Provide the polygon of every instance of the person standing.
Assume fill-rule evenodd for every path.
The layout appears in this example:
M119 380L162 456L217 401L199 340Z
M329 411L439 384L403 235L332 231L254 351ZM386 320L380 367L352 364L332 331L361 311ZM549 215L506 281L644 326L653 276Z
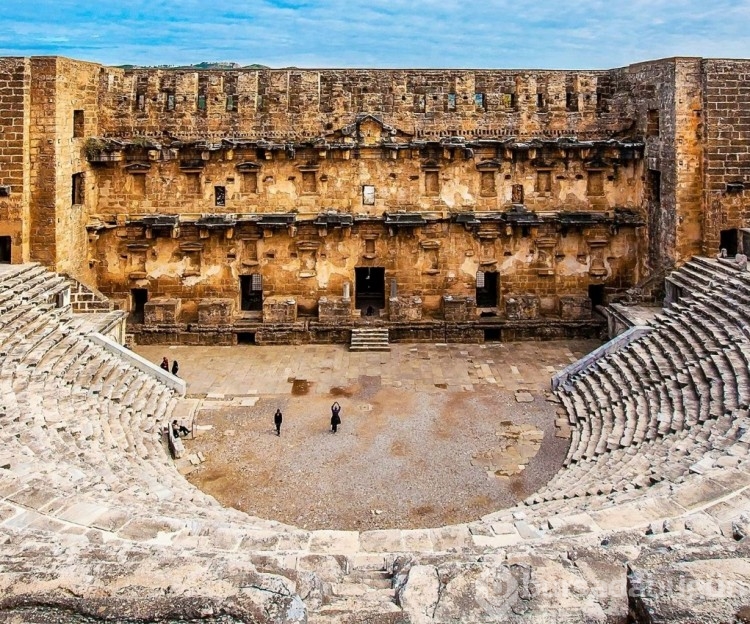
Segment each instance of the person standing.
M274 415L274 422L276 430L277 436L280 436L280 431L283 418L282 413L278 407Z
M160 365L161 368L166 371L169 372L169 365L167 357L163 357L162 361Z
M172 375L177 376L178 376L179 365L178 364L177 360L173 360L171 371Z
M338 426L341 424L340 414L341 406L335 401L331 408L332 414L331 418L331 422L332 432L336 434Z

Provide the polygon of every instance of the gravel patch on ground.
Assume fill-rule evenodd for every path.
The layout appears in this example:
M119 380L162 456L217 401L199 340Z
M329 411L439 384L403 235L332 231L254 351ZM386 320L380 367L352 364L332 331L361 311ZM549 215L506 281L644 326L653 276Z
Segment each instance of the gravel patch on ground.
M231 407L199 410L196 423L213 427L185 444L189 453L202 452L207 459L187 479L225 504L255 515L310 529L366 530L370 529L434 527L473 520L523 499L545 484L561 466L570 441L555 437L554 421L558 405L546 401L542 387L530 388L534 401L518 404L512 391L487 385L470 392L441 391L422 393L381 385L378 375L366 375L345 387L313 388L314 383L297 383L291 395L264 396L252 407ZM471 462L474 455L493 451L498 445L497 432L509 423L533 425L545 433L539 453L520 474L498 478ZM335 399L342 405L342 424L337 434L330 433L330 406ZM273 414L278 406L284 414L281 437L274 435Z

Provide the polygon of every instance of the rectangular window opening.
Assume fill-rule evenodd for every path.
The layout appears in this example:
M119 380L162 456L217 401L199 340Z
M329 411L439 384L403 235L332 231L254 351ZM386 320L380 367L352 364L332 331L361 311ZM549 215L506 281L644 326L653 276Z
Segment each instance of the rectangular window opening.
M375 205L375 187L372 185L363 185L362 190L362 197L363 205Z
M447 97L447 107L449 111L455 111L456 109L456 94L454 93L449 93Z
M140 111L145 111L146 107L146 94L141 92L137 94L136 99L137 110Z
M414 104L415 112L425 112L426 106L426 96L423 94L417 94L414 98Z
M660 130L660 126L659 109L649 109L647 113L647 136L654 137L659 136Z
M73 138L82 138L85 133L85 115L83 110L73 110Z
M648 188L650 199L655 203L659 203L661 199L661 171L649 169L648 172Z
M546 102L544 93L537 93L536 99L536 103L537 109L541 111L546 110Z
M199 111L205 111L207 107L207 97L205 93L199 93L198 96L197 103L197 107Z
M476 107L480 109L485 110L486 108L485 98L485 94L483 93L475 93L474 98Z
M578 94L569 90L566 94L566 110L569 112L574 112L578 111Z
M85 197L84 173L78 173L72 175L72 205L84 205Z
M226 187L222 186L214 186L214 192L215 206L222 207L226 205Z
M175 101L176 103L175 94L172 92L167 92L166 97L166 110L169 111L174 111L175 109Z
M238 99L236 95L232 94L228 94L226 97L226 110L229 112L237 112L238 109L237 102Z

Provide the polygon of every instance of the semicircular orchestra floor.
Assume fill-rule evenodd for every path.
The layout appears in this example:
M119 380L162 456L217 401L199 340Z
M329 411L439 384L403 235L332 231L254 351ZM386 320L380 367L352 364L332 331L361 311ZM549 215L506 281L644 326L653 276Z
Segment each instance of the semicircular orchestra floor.
M186 419L193 412L195 439L185 439L187 455L178 466L191 482L227 506L308 529L343 529L356 530L434 527L468 521L518 502L544 485L561 467L569 442L564 414L549 394L550 376L599 345L597 341L554 341L473 345L394 344L390 353L350 353L344 345L201 347L138 346L137 351L154 362L178 359L180 375L188 382L188 400L181 413ZM332 402L340 402L342 424L335 435L330 428ZM284 413L280 436L276 435L272 416L278 407Z

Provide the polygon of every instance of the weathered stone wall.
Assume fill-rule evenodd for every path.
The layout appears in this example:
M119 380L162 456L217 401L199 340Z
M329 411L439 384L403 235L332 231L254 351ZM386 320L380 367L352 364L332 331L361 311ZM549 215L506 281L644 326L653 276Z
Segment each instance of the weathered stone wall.
M147 238L142 226L123 226L101 231L95 251L99 261L97 279L102 291L127 307L130 288L148 288L150 297L182 297L182 321L196 321L198 301L206 297L232 298L238 311L241 305L239 291L240 275L262 274L263 296L295 296L301 315L316 315L318 298L341 296L345 283L354 284L356 267L384 267L386 285L395 277L401 295L422 297L424 313L434 316L440 314L442 295L475 296L477 270L499 273L499 300L512 294L535 293L543 298L542 311L553 316L559 308L558 294L585 292L590 284L602 284L614 290L625 288L634 281L637 257L637 234L632 227L624 227L615 233L608 227L573 227L563 235L556 224L506 229L504 224L485 225L481 238L464 227L439 218L421 227L397 229L393 236L381 222L328 230L325 235L311 222L296 223L292 232L287 228L265 230L250 222L236 225L231 232L213 232L203 239L199 226L181 224L178 238L163 236Z
M383 268L387 285L395 278L399 297L419 297L426 320L443 316L443 295L475 298L477 271L499 275L496 311L502 316L510 299L511 317L565 317L583 314L588 301L619 293L661 267L718 246L719 231L747 224L744 188L750 106L744 101L748 62L673 57L608 71L432 70L124 70L59 58L0 59L0 97L8 98L3 117L10 125L0 149L0 173L12 181L10 200L0 197L0 236L8 230L21 257L39 260L97 288L130 310L132 288L148 289L148 297L180 300L176 323L199 323L199 302L218 298L233 302L234 314L242 311L241 277L262 275L261 297L294 297L300 317L316 316L320 297L340 298L347 283L355 299L355 268Z
M11 259L14 263L28 261L30 236L29 219L29 154L27 149L29 138L30 63L28 59L20 58L0 58L0 236L11 236Z
M261 70L203 71L150 69L124 70L105 68L101 74L102 110L102 131L118 136L135 131L160 137L164 131L180 136L244 136L270 139L319 136L331 129L350 123L353 116L362 111L381 115L387 123L424 138L455 134L536 136L543 133L609 135L627 128L627 117L615 106L608 71L421 70Z
M715 254L719 251L720 231L750 226L750 60L707 59L703 61L703 132L705 177L704 182L704 220L703 251L707 254Z
M686 58L674 58L632 65L618 72L617 89L623 91L620 81L626 81L633 108L633 133L645 139L644 168L642 172L644 187L642 199L647 218L648 252L643 258L646 263L644 274L655 272L663 266L683 261L700 250L701 176L700 107L700 59Z
M31 258L72 276L89 285L94 286L93 275L89 270L86 224L97 203L96 179L88 173L89 167L83 150L86 137L98 133L98 78L100 66L58 57L32 57L31 62L31 125L30 142L31 166L31 201L30 214L32 226ZM74 174L79 176L80 189L74 193Z

